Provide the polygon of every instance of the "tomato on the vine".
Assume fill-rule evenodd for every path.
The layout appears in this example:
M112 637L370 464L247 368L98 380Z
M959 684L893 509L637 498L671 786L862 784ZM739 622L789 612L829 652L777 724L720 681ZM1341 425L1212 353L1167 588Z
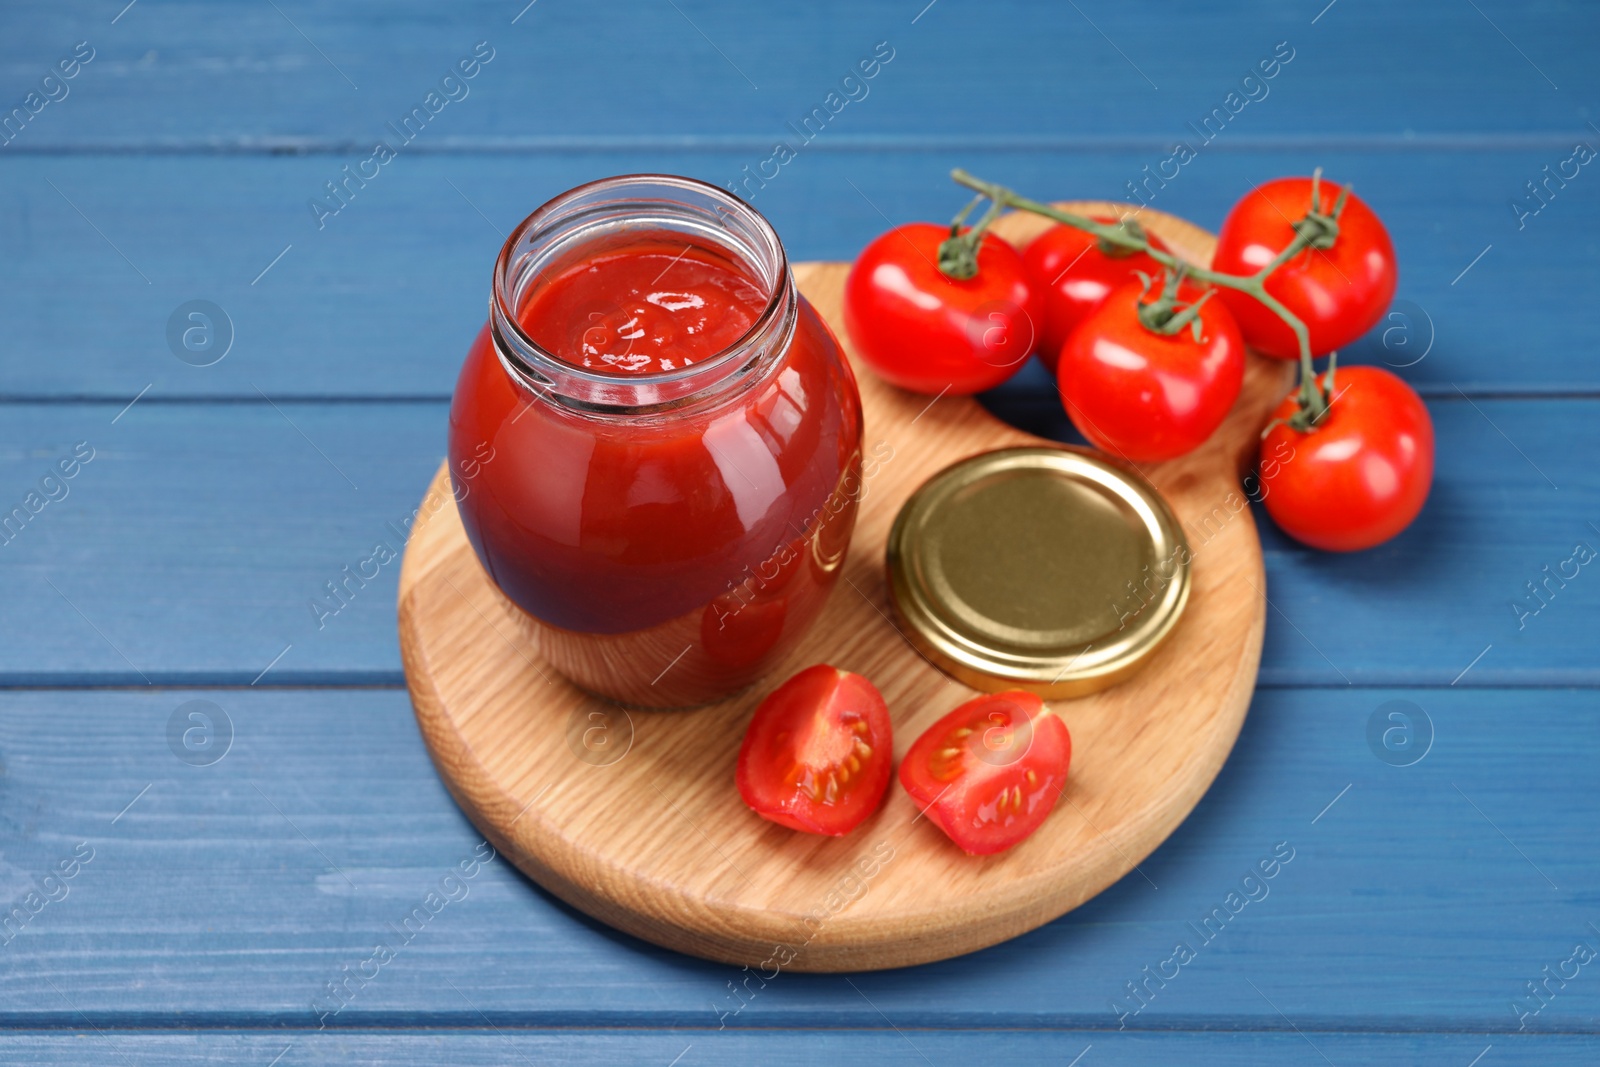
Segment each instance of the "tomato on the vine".
M1117 289L1073 331L1062 349L1056 377L1065 409L1077 429L1099 448L1133 462L1157 462L1187 453L1205 441L1224 420L1241 390L1245 363L1244 343L1229 311L1213 295L1197 308L1198 340L1190 323L1184 323L1173 333L1159 333L1143 324L1144 287L1137 282ZM1175 296L1191 303L1204 294L1186 283Z
M1137 279L1138 271L1155 278L1162 274L1163 265L1143 251L1125 251L1102 243L1095 235L1065 224L1056 224L1024 248L1023 261L1035 291L1041 296L1043 319L1036 348L1041 359L1054 372L1061 349L1073 329L1115 289ZM1145 234L1151 246L1162 252L1169 249L1155 234ZM1094 216L1094 221L1115 225L1115 218Z
M1397 287L1396 255L1386 228L1369 206L1350 194L1337 220L1337 236L1330 247L1312 246L1278 267L1265 281L1265 290L1307 326L1312 355L1319 356L1351 343L1376 324L1390 305ZM1297 237L1295 227L1314 208L1324 216L1331 214L1342 189L1332 182L1318 181L1318 204L1312 205L1312 178L1282 178L1259 185L1233 207L1223 224L1210 268L1233 275L1254 275ZM1288 324L1249 293L1226 289L1220 293L1235 317L1247 343L1262 354L1284 359L1299 358L1298 342Z
M997 386L1018 371L1034 348L1039 304L1017 251L1000 238L985 232L977 249L977 275L960 281L939 269L940 246L950 235L950 227L929 223L909 223L879 236L860 253L846 279L843 306L846 328L855 352L880 376L902 388L926 394L970 394Z
M962 705L933 724L913 743L900 764L900 782L921 810L963 850L976 856L1008 850L1033 833L1047 818L1065 784L1071 756L1071 740L1065 724L1046 708L1038 695L1019 690L981 696Z
M892 727L888 709L879 691L863 676L819 664L796 674L764 699L752 717L739 754L735 784L746 804L763 818L799 831L836 836L848 833L878 809L892 774Z
M1280 421L1263 437L1262 450L1278 458L1270 465L1263 463L1260 477L1264 506L1280 528L1306 545L1329 551L1355 551L1375 546L1397 535L1414 520L1427 498L1433 475L1435 446L1432 422L1421 398L1400 378L1381 368L1361 366L1338 368L1328 410L1310 432L1302 432ZM1273 416L1286 421L1300 410L1295 396L1288 397ZM1319 377L1319 387L1326 388L1328 375Z

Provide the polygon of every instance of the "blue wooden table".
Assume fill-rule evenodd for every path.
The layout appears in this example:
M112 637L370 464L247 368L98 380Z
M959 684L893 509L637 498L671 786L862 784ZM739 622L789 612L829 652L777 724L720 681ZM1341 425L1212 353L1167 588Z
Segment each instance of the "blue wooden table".
M903 0L768 7L671 0L635 4L89 0L6 8L0 58L0 510L11 516L0 545L0 1062L66 1064L969 1063L1416 1064L1492 1067L1600 1061L1599 574L1574 561L1600 548L1599 172L1582 157L1600 146L1600 11L1576 3L1301 1L1140 5ZM441 787L418 738L399 666L392 564L321 624L309 604L409 516L440 459L453 374L484 314L492 260L507 230L551 194L603 174L658 169L743 185L799 258L848 258L892 220L947 218L964 200L945 175L956 164L1044 198L1131 196L1213 227L1251 183L1320 166L1360 191L1391 226L1402 268L1395 314L1347 357L1395 367L1428 398L1438 432L1438 476L1426 512L1398 541L1350 558L1307 552L1263 524L1272 608L1258 693L1236 751L1200 807L1137 873L1047 928L977 955L916 969L851 976L784 975L738 1000L733 971L632 941L559 904L500 861L483 864L391 961L371 967L372 950L481 840ZM1275 847L1294 858L1175 978L1153 977L1178 941ZM1036 367L986 401L1006 419L1061 438L1069 431ZM795 159L775 167L772 146L823 108ZM1195 158L1164 165L1181 139Z

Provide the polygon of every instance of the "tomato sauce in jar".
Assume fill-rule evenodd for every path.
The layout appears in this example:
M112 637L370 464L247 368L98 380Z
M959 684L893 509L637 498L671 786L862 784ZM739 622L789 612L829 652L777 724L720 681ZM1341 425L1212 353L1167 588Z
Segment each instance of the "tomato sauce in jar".
M749 206L710 185L669 176L630 176L591 183L558 197L528 218L508 240L497 263L490 320L467 355L451 407L449 449L458 506L470 541L490 577L510 601L533 619L543 657L582 689L625 703L658 708L712 702L750 684L786 655L819 612L836 580L854 523L860 480L861 409L855 383L832 332L795 288L784 252L769 224Z

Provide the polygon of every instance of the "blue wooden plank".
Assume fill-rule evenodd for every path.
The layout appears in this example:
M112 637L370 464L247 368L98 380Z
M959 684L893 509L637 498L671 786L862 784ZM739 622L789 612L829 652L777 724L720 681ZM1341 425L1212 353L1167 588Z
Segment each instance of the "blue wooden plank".
M7 473L5 515L33 498L41 510L18 529L0 532L9 605L19 619L37 613L0 651L0 679L13 685L96 679L125 684L194 680L247 684L399 682L395 618L398 560L365 585L351 581L335 616L312 612L311 602L328 600L325 582L341 583L381 541L398 550L433 473L443 458L446 406L441 403L275 405L259 398L255 404L20 405L8 407L2 461ZM76 452L92 456L72 480L45 479Z
M1166 844L1102 896L1035 933L969 957L922 967L853 977L771 974L736 1013L728 984L742 973L645 946L557 905L498 860L481 867L404 943L392 929L474 851L480 840L446 796L419 741L404 693L392 691L13 692L0 695L0 903L8 909L54 866L83 846L94 853L0 950L0 1026L139 1027L625 1026L754 1029L781 1027L1062 1028L1103 1031L1248 1030L1600 1033L1600 981L1568 962L1577 943L1600 947L1594 892L1600 857L1588 844L1600 804L1589 784L1600 728L1594 691L1426 689L1261 691L1236 749L1208 796ZM214 701L231 726L231 749L176 757L170 735L189 700ZM1410 701L1414 765L1398 740L1368 742L1398 700ZM320 998L349 968L367 975L336 1013ZM1270 880L1243 880L1263 860L1293 850ZM399 946L383 966L365 965L380 938ZM686 833L683 847L732 848L715 827L709 845ZM1147 982L1146 1005L1134 1014L1126 984ZM1166 967L1179 940L1193 947L1194 959ZM1557 972L1541 1004L1526 989Z
M1092 1031L1042 1032L812 1031L780 1030L759 1034L686 1030L574 1031L568 1030L307 1032L294 1030L169 1034L82 1029L75 1032L26 1032L0 1038L0 1052L41 1067L83 1064L85 1056L128 1064L266 1063L283 1052L282 1064L394 1067L447 1064L457 1067L514 1063L587 1065L650 1064L659 1067L702 1067L714 1064L810 1067L825 1062L869 1062L889 1067L970 1064L1027 1058L1034 1062L1093 1065L1111 1055L1117 1064L1243 1067L1323 1062L1319 1054L1344 1067L1403 1063L1420 1067L1465 1067L1477 1053L1490 1052L1481 1062L1494 1067L1592 1065L1600 1045L1592 1035L1482 1037L1463 1034L1200 1033L1132 1035Z
M188 3L108 1L13 11L0 44L0 114L82 39L98 51L69 86L0 151L1 396L51 402L0 405L0 484L14 505L82 440L96 455L0 554L10 638L0 649L0 684L230 681L240 689L0 693L0 908L10 909L83 842L95 851L0 948L0 1023L51 1028L0 1040L2 1060L163 1062L814 1062L823 1058L965 1063L1028 1053L1055 1061L1424 1063L1593 1062L1600 996L1579 974L1525 995L1583 941L1600 947L1589 790L1596 691L1464 687L1595 685L1591 585L1550 577L1595 530L1594 400L1511 404L1488 395L1596 393L1587 320L1566 305L1595 284L1595 193L1580 175L1519 226L1510 202L1582 137L1600 78L1587 53L1600 13L1568 3L1363 5L996 5L854 4L756 12L696 2L635 5ZM1394 545L1352 560L1306 552L1266 530L1271 618L1263 674L1266 689L1217 788L1143 871L1070 917L1020 941L950 964L842 981L784 974L717 1031L729 970L672 956L596 927L495 863L320 1033L311 1001L478 841L431 774L400 691L246 690L251 682L396 682L390 571L319 632L304 602L408 514L440 451L443 397L482 308L496 236L547 194L595 175L650 167L732 180L882 39L896 58L757 199L800 257L847 257L891 218L946 215L956 202L942 172L961 163L1045 195L1116 196L1283 39L1296 57L1155 201L1211 225L1246 184L1321 161L1362 190L1392 224L1402 255L1401 318L1350 355L1399 364L1435 344L1405 375L1436 398L1442 466L1434 504ZM353 204L315 230L305 202L481 39L496 58ZM1277 840L1293 841L1297 859L1134 1016L1110 1005ZM193 298L222 303L237 329L236 346L218 366L192 368L168 352L168 317ZM173 712L193 698L225 706L238 736L218 764L172 752ZM1416 766L1371 745L1395 699L1430 717L1433 746ZM1035 371L989 401L1016 422L1061 431L1049 387ZM266 403L273 398L427 398L425 403ZM950 1025L1052 1029L931 1033Z
M0 645L0 684L252 683L272 684L400 682L394 618L396 567L386 567L334 617L319 620L309 605L384 540L394 548L442 454L445 403L256 403L216 404L140 402L119 415L122 404L0 405L0 515L36 496L43 509L0 549L9 616L22 621ZM1388 545L1350 557L1299 549L1262 520L1271 608L1261 677L1268 684L1516 684L1600 684L1600 665L1592 654L1600 584L1573 556L1576 544L1600 548L1600 475L1594 468L1600 400L1479 400L1434 400L1440 459L1433 496L1416 525ZM96 452L56 502L45 503L40 482L81 441ZM1010 411L1020 422L1048 434L1063 427L1034 404Z
M39 156L0 158L0 317L7 325L0 396L93 397L124 402L149 385L153 396L447 396L466 346L484 318L493 260L505 232L548 195L601 175L645 168L684 172L721 183L738 179L749 153L652 150L519 156L401 156L319 228L307 202L340 173L338 158ZM1593 318L1573 306L1571 294L1600 288L1600 260L1586 251L1600 242L1600 183L1575 179L1519 231L1510 199L1558 157L1547 150L1418 152L1253 149L1201 156L1153 198L1153 205L1214 227L1245 188L1274 175L1309 171L1317 162L1354 183L1391 224L1401 264L1399 313L1346 356L1397 366L1430 394L1600 391L1600 365L1588 357ZM1045 197L1123 197L1149 154L945 149L886 155L803 154L764 189L752 189L755 205L770 214L794 257L849 259L891 220L949 217L964 201L946 175L958 164ZM233 341L179 359L186 304L207 299L225 310Z
M528 5L502 0L440 5L417 1L330 5L294 0L271 4L142 1L115 20L126 0L17 10L0 53L6 106L19 102L78 40L89 40L96 58L15 137L17 151L172 145L199 149L364 148L422 99L478 41L488 41L497 56L418 138L430 147L735 138L759 150L835 92L846 74L886 40L895 58L827 126L827 137L1028 137L1130 139L1161 151L1216 107L1237 106L1243 136L1569 136L1582 130L1600 81L1586 50L1600 23L1594 8L1574 2L1519 6L1504 0L1468 5L1442 0L1402 5L1233 3L1032 5L1020 0L986 4L982 19L960 4L905 0L756 9L726 2ZM1266 83L1242 81L1276 52L1294 57Z

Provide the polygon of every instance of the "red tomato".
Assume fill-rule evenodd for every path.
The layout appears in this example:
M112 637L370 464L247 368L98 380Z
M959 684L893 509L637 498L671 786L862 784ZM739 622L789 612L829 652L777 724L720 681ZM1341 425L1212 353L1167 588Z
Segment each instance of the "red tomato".
M887 706L876 688L865 677L819 664L798 673L765 698L752 717L738 759L736 783L744 802L762 818L799 831L836 836L848 833L878 809L892 773L892 726Z
M878 237L858 256L846 280L843 305L845 323L855 353L879 375L899 387L926 394L969 394L992 388L1014 375L1034 348L1039 305L1018 252L1000 238L985 233L979 246L977 276L957 281L938 269L938 247L950 234L949 227L930 223L909 223Z
M1213 296L1198 310L1202 338L1197 342L1187 324L1171 335L1157 333L1141 324L1138 315L1143 285L1137 282L1116 290L1073 331L1061 352L1057 377L1065 409L1078 430L1099 448L1133 462L1156 462L1187 453L1206 440L1227 416L1242 386L1245 358L1244 343L1229 311ZM1185 284L1179 295L1185 303L1198 299L1201 291Z
M1023 261L1034 291L1041 295L1043 316L1037 348L1040 357L1053 372L1056 368L1060 352L1073 328L1098 306L1111 291L1125 283L1137 281L1137 271L1153 278L1161 277L1163 265L1142 251L1120 256L1102 251L1096 236L1060 223L1036 238L1023 252ZM1168 251L1167 246L1151 233L1149 241L1157 250ZM1113 224L1117 219L1097 216L1094 221Z
M1278 458L1261 464L1263 503L1281 529L1304 544L1330 551L1353 551L1372 547L1397 535L1416 517L1426 500L1432 481L1435 448L1432 422L1421 398L1397 376L1378 367L1339 367L1332 402L1322 421L1308 434L1281 423L1273 427L1262 441L1262 453ZM1274 412L1274 418L1288 418L1299 409L1292 395Z
M1319 356L1351 343L1376 324L1390 305L1397 287L1396 257L1388 232L1375 213L1352 193L1338 222L1338 237L1330 249L1311 248L1278 267L1266 282L1266 290L1307 325L1312 355ZM1296 237L1292 224L1304 217L1311 206L1311 178L1284 178L1265 183L1243 197L1228 214L1218 239L1211 269L1230 274L1249 275L1258 272ZM1300 351L1292 330L1274 313L1247 293L1224 289L1220 294L1234 314L1247 343L1262 354L1284 359L1297 359ZM1341 187L1322 180L1319 193L1323 212L1331 211Z
M977 697L940 719L914 742L900 764L899 781L921 810L961 848L972 855L986 855L1009 849L1033 833L1050 813L1066 781L1072 746L1066 725L1045 707L1037 695L1019 690Z

